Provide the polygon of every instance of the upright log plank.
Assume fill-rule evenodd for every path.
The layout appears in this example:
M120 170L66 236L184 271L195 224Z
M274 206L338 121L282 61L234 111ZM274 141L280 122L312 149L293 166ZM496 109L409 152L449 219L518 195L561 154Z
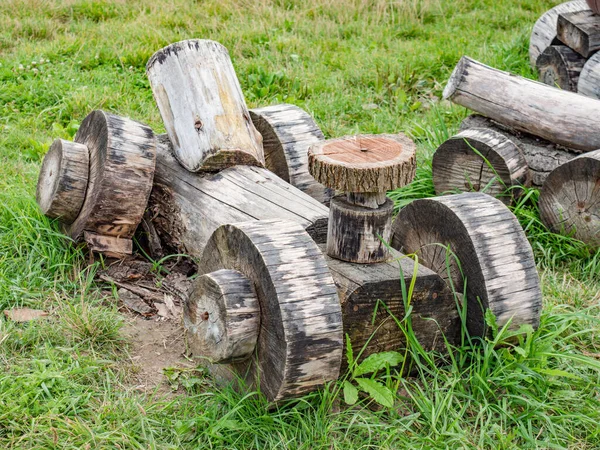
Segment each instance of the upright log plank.
M600 101L557 89L487 66L468 57L463 57L455 69L444 91L444 98L482 114L496 121L520 130L546 139L552 142L583 151L592 151L600 148L600 123L597 119L600 115Z
M557 24L557 35L560 41L585 58L587 58L600 49L600 16L589 9L585 10L559 14Z
M156 52L147 63L146 70L153 93L178 160L189 171L216 171L235 165L247 165L264 166L264 157L261 136L254 127L227 49L219 43L208 40L188 40L172 44Z

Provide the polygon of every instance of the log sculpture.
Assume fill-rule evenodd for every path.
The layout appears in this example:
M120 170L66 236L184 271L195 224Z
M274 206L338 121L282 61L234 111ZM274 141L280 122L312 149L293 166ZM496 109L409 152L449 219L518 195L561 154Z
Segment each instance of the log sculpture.
M530 63L531 67L535 68L538 57L547 47L560 43L557 38L557 23L559 14L568 12L581 11L588 8L584 0L577 0L560 4L545 13L538 19L533 28L530 39L529 53Z
M531 182L531 174L528 166L518 141L500 132L490 128L480 128L476 127L464 130L442 144L435 152L432 163L433 180L436 193L440 195L450 192L459 191L481 191L498 198L508 205L521 191L518 186L529 186Z
M316 180L328 187L345 192L345 196L336 197L331 201L327 240L327 255L350 262L371 263L384 261L389 257L386 245L390 237L393 202L386 197L386 192L407 184L413 180L416 168L415 146L413 142L401 133L397 135L363 135L347 137L325 141L312 145L309 149L309 170Z
M597 52L590 58L586 62L581 72L578 82L578 93L596 99L600 99L600 52Z
M250 115L256 128L262 134L265 159L265 167L287 182L324 204L328 205L334 192L316 181L310 174L308 170L308 156L307 151L310 145L325 139L320 129L309 114L297 106L286 104L272 106L250 110Z
M85 240L92 250L119 257L132 252L131 239L143 216L152 185L155 163L156 149L155 136L151 129L140 123L101 111L94 111L84 119L72 143L61 141L56 142L46 156L38 183L38 201L43 211L55 216L57 211L68 211L62 215L63 227L74 241ZM65 191L74 194L69 203L65 201ZM81 187L87 177L87 187Z
M187 40L170 45L156 52L147 63L146 69L152 90L177 158L188 171L215 171L235 165L265 165L261 137L254 127L227 49L217 42L206 40Z
M565 44L584 58L587 58L600 49L600 17L588 8L584 10L559 14L557 24L557 35L560 41Z
M524 324L538 326L542 303L542 296L532 250L517 219L500 201L482 193L468 193L428 199L416 200L401 210L393 225L392 246L405 254L416 253L421 263L438 273L460 293L466 285L467 313L467 327L472 336L484 336L487 332L484 316L485 309L490 309L496 316L497 324L501 327L510 322L510 327L515 329Z
M455 69L444 91L444 98L471 109L492 119L521 131L527 132L565 146L584 151L592 151L600 148L600 125L597 119L600 115L600 102L571 92L563 91L492 68L467 57L463 57Z
M543 221L552 231L574 237L595 247L600 247L600 150L583 154L560 166L553 171L545 182L541 192L539 202L540 214Z
M560 89L577 92L579 76L584 66L586 59L570 48L563 45L553 45L546 48L542 54L538 57L536 65L539 75L539 81L550 86L559 87Z

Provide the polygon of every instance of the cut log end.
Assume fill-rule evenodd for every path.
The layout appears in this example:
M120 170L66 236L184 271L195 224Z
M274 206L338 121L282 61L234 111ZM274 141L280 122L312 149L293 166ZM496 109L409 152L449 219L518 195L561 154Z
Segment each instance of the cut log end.
M451 101L456 91L460 85L462 79L466 70L467 70L469 65L473 60L469 57L463 56L459 61L451 74L446 86L443 91L443 99Z
M467 326L471 336L484 336L488 331L484 315L488 308L496 315L497 324L501 327L510 322L511 329L517 329L522 325L539 326L542 295L532 250L517 219L500 201L482 193L468 193L429 199L416 200L401 210L393 225L392 246L405 254L416 253L421 263L438 273L460 294L466 281L467 317Z
M577 88L579 77L585 63L585 59L577 53L568 47L563 45L554 45L547 48L539 57L536 64L539 74L539 80L545 84L565 90L577 92Z
M53 143L44 158L37 185L36 199L43 213L50 218L58 218L62 222L66 224L72 223L76 218L84 202L88 183L89 165L89 154L88 149L85 145L67 141L58 138Z
M208 359L211 363L231 363L249 357L254 350L257 342L260 317L260 312L258 300L252 284L243 274L235 270L227 270L223 269L200 276L194 283L192 291L184 306L184 326L186 331L187 341L194 356Z
M600 99L600 52L597 52L587 60L580 74L578 81L578 93L596 99Z
M600 49L600 17L588 8L583 10L572 12L567 12L559 14L557 22L557 35L559 40L579 54L584 58L587 58Z
M594 247L600 247L600 150L579 156L555 169L548 177L541 191L539 202L540 214L543 221L552 231L578 239Z

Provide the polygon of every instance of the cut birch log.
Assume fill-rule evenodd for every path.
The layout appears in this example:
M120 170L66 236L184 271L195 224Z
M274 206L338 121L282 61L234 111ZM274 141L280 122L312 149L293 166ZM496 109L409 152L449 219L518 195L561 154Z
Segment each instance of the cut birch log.
M542 189L539 200L540 215L546 226L554 232L573 237L582 241L594 247L600 247L600 150L583 154L560 166L551 173Z
M575 151L549 142L545 140L529 134L523 133L479 115L471 115L464 119L460 127L461 131L473 128L486 128L502 134L519 146L520 149L525 157L531 173L531 181L533 186L541 187L548 176L554 169L572 159L578 155Z
M150 214L155 229L166 249L199 258L208 239L218 227L225 224L252 220L275 219L291 220L300 224L316 242L325 243L329 209L301 191L287 183L266 169L248 166L237 166L226 169L216 174L208 173L191 173L181 166L173 156L171 144L166 135L159 135L158 139L156 172L154 185L149 204Z
M598 52L587 60L581 72L578 83L578 93L596 99L600 99L600 52Z
M547 48L538 58L536 65L539 75L538 80L545 84L565 90L573 92L577 92L577 87L580 74L586 61L583 57L568 47L563 45L552 45Z
M42 212L48 217L57 218L64 224L72 223L79 213L84 201L88 183L89 167L89 153L87 147L84 145L60 139L56 139L52 144L44 158L37 185L36 200Z
M327 382L338 379L343 350L342 316L336 287L321 251L301 226L295 222L279 221L255 221L222 226L215 231L207 244L199 267L201 274L223 269L234 269L240 272L254 284L260 310L260 323L256 347L252 357L229 365L212 366L214 374L227 376L232 371L245 379L251 389L260 386L261 393L270 401L277 401L311 392Z
M265 167L286 181L322 203L328 205L334 192L316 181L310 174L308 170L308 147L313 144L325 139L323 134L318 126L309 114L297 106L288 104L282 104L250 110L250 115L256 128L262 134L265 159Z
M241 273L235 270L223 269L210 273L206 273L195 280L191 293L184 303L184 326L187 337L187 342L193 354L207 358L212 363L229 363L249 357L255 349L260 321L260 310L257 297L252 282Z
M561 13L571 12L584 10L588 8L586 4L585 0L579 0L562 3L556 6L545 13L537 20L533 28L530 39L529 54L531 68L536 68L537 57L549 46L559 43L557 36L557 27L558 15Z
M589 9L585 10L559 14L557 24L557 35L560 41L585 58L587 58L600 49L600 17Z
M500 132L489 128L471 128L462 131L445 142L434 153L432 164L433 180L436 194L476 191L481 191L497 198L509 205L522 191L518 186L531 186L531 174L524 156L520 148L520 143Z
M597 119L600 115L600 101L558 89L495 69L467 57L463 57L455 69L444 91L444 98L518 130L530 133L561 145L584 151L592 151L600 148L600 123Z
M417 253L420 263L440 274L460 296L465 286L467 305L467 328L472 336L485 336L488 331L484 316L485 311L489 309L494 313L498 326L502 327L510 322L510 329L517 329L522 325L539 326L542 296L532 249L517 219L499 200L482 193L467 193L427 199L416 200L401 210L393 225L392 246L405 254Z
M77 218L70 224L66 226L67 233L76 241L83 237L84 232L121 240L130 240L143 216L152 186L155 166L156 150L155 136L150 128L138 122L97 110L89 114L81 124L74 140L88 147L90 159L90 167L88 185L84 202ZM115 248L108 246L104 250L118 254L124 249L122 241Z
M188 40L172 44L156 52L147 63L146 70L151 87L169 137L174 147L175 156L188 171L215 171L235 165L264 165L262 139L252 122L227 49L219 43L208 40Z
M327 239L327 254L332 257L351 262L362 263L376 263L384 261L390 256L386 245L390 237L393 202L385 196L386 191L408 184L413 180L416 168L414 143L404 135L361 135L323 141L312 145L308 150L309 170L317 181L330 188L345 191L347 196L331 199Z

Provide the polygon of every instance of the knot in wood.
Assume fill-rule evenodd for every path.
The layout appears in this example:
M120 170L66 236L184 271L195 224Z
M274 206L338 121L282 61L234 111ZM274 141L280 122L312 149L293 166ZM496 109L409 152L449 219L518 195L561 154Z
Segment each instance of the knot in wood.
M363 193L385 192L405 185L411 182L414 178L416 166L415 145L408 137L402 134L387 134L383 135L357 135L322 141L311 146L308 151L310 173L317 181L330 188L346 192Z

